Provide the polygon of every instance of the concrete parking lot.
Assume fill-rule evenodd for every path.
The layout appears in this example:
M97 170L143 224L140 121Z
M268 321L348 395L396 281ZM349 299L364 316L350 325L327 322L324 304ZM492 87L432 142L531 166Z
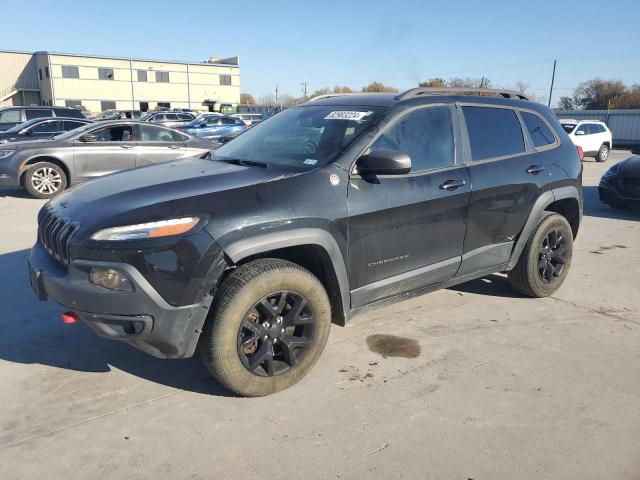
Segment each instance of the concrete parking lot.
M152 358L125 345L100 339L83 324L65 325L59 319L61 308L50 302L36 303L28 284L24 258L35 239L36 213L43 203L14 190L0 190L0 479L46 479L146 478L155 479L271 478L492 479L640 479L640 212L615 211L598 202L596 185L605 169L629 153L615 150L604 165L587 158L584 164L585 212L569 278L553 298L529 299L515 294L500 274L361 314L344 328L333 327L329 343L318 365L299 385L275 395L256 399L233 398L212 380L198 358L180 361L165 361ZM402 356L384 356L373 351L376 337L384 333L409 339Z

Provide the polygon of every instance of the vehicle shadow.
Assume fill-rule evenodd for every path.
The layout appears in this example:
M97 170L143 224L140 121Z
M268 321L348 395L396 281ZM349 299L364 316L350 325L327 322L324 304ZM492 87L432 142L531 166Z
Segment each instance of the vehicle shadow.
M490 274L483 277L447 288L450 290L462 293L470 293L485 296L491 296L509 298L529 298L520 294L512 288L506 276L497 274Z
M0 189L0 197L6 197L23 198L28 199L37 200L30 196L27 191L23 188L19 187L8 187L2 186Z
M615 209L606 204L600 202L598 192L597 186L583 186L584 206L583 214L586 216L624 220L636 221L640 221L640 210L627 208L628 209Z
M60 321L61 308L52 301L38 302L31 291L26 266L27 249L0 255L0 289L3 307L0 311L0 360L25 364L38 364L81 372L107 372L116 369L156 383L179 389L206 394L222 396L234 396L213 379L196 354L192 359L181 360L163 360L149 356L122 342L105 340L99 337L83 323L67 325Z

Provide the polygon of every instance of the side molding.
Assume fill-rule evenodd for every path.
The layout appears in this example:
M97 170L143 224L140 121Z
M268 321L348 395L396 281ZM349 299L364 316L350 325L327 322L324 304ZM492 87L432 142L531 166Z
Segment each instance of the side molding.
M254 237L238 241L228 246L224 251L235 264L247 257L273 250L290 247L306 245L317 245L326 251L331 261L339 286L343 312L345 319L349 318L350 307L349 298L349 286L346 268L342 253L337 243L331 234L324 230L316 228L300 228L302 229L287 230Z

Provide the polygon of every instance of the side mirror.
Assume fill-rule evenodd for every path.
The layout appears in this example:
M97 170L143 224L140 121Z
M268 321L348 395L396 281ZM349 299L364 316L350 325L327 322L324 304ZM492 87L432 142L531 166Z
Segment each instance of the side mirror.
M576 135L585 135L585 132L582 130L578 130L577 132L576 130Z
M372 175L400 175L409 173L411 169L411 160L408 154L395 150L381 149L369 153L359 158L356 163L358 173L363 176Z
M80 137L79 140L86 143L96 142L98 139L97 135L89 133Z
M635 147L631 149L631 153L634 155L640 155L640 147Z

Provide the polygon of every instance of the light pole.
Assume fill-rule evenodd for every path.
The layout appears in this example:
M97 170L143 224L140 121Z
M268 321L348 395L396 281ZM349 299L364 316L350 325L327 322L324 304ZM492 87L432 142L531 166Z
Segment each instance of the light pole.
M551 105L552 96L553 90L555 77L556 65L557 60L555 59L554 58L553 67L551 82L549 95L548 104L549 108Z

